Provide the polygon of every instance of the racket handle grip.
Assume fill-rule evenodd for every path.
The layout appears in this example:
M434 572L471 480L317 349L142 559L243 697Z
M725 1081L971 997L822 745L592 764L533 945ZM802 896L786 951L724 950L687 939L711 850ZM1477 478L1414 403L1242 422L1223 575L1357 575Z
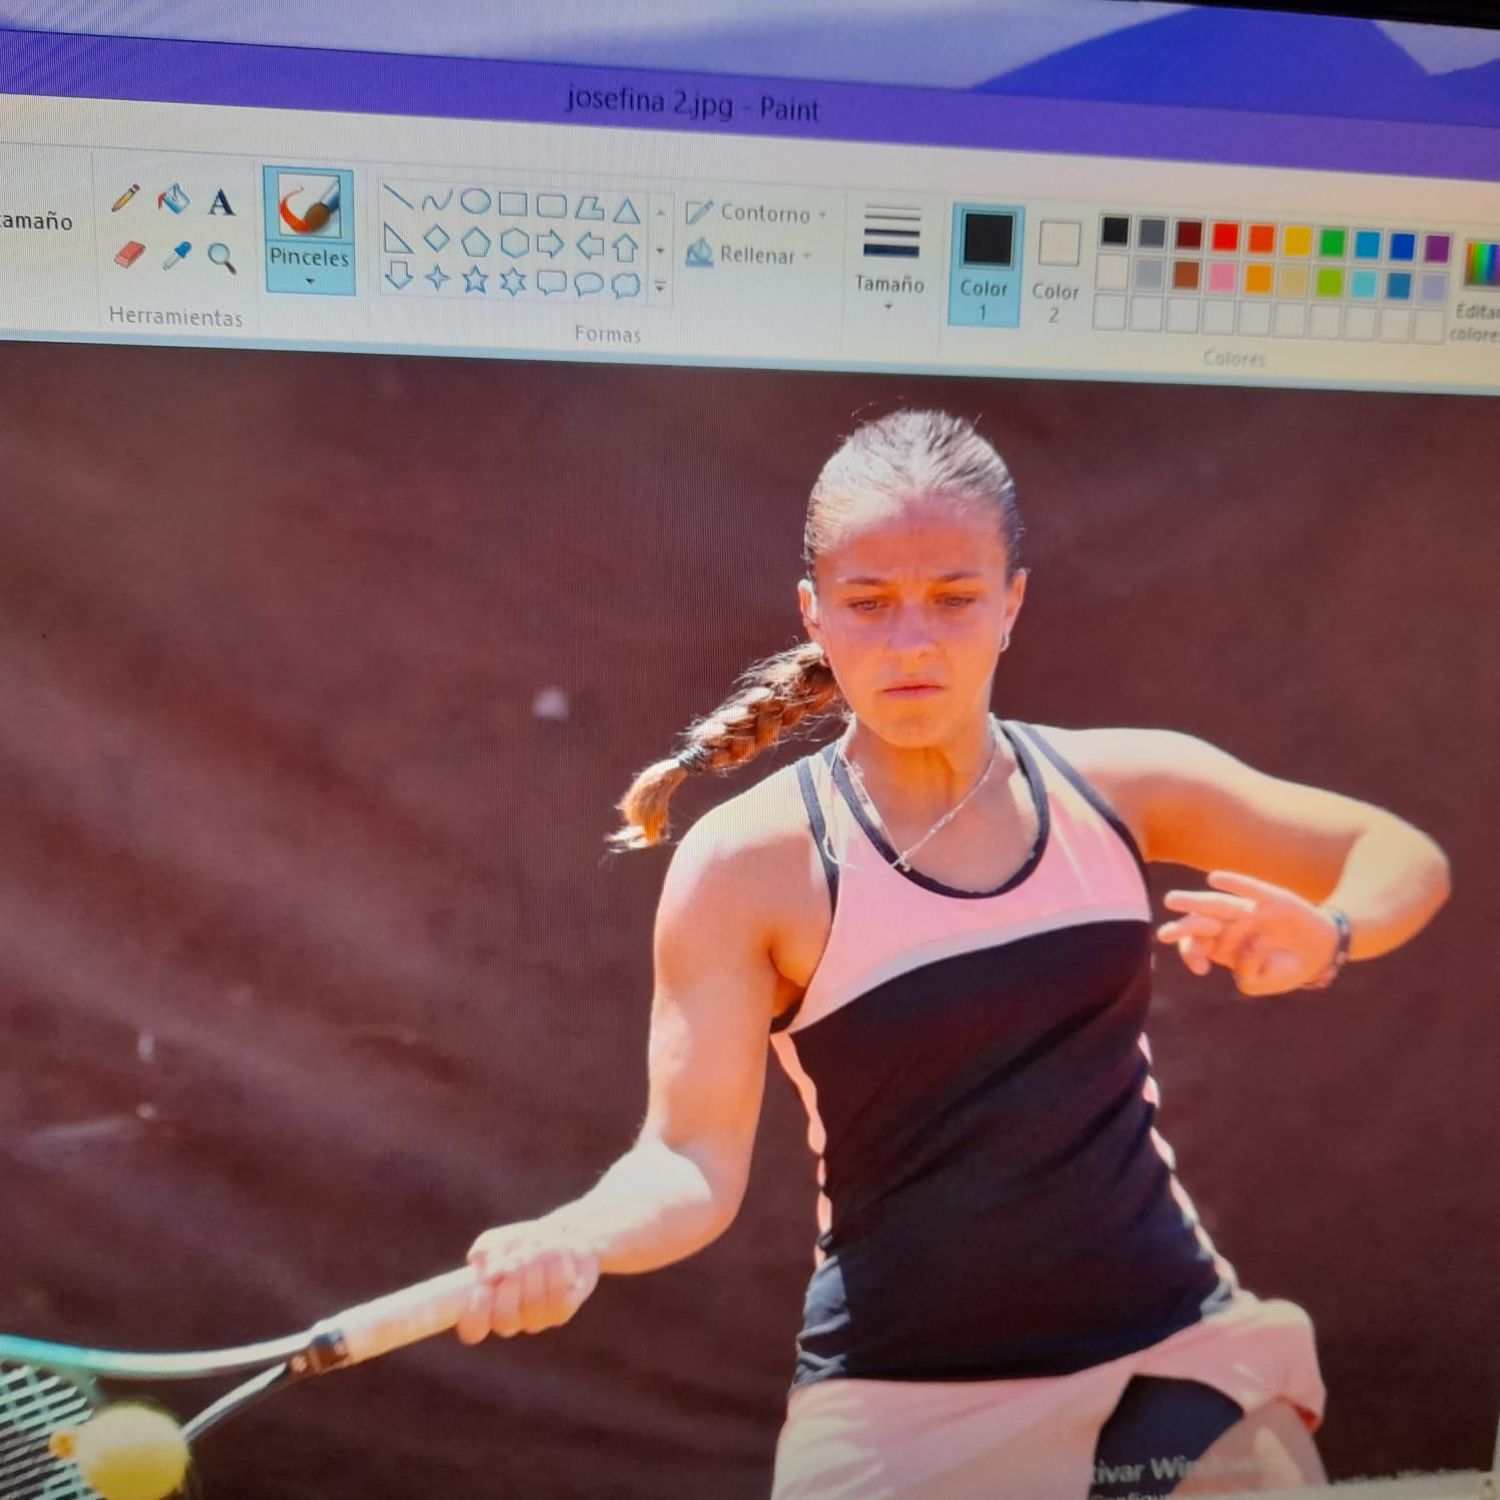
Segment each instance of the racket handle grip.
M336 1366L355 1364L448 1331L457 1323L480 1277L473 1267L465 1267L343 1311L318 1323L312 1331L314 1343L337 1350Z

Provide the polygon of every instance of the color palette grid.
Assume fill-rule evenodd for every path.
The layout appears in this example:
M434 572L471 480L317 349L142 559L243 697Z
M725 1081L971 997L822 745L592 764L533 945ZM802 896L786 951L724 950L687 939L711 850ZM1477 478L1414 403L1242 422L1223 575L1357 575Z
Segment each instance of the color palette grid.
M1440 343L1445 335L1445 315L1457 251L1454 234L1414 228L1217 217L1105 212L1099 218L1093 323L1100 330ZM1472 244L1465 258L1465 275L1472 274Z

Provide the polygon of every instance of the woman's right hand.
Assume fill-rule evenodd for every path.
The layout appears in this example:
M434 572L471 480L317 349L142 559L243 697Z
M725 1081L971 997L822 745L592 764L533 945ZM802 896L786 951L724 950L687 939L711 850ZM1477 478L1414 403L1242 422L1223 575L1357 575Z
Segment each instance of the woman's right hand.
M492 1332L502 1337L538 1332L567 1323L596 1287L601 1270L598 1249L587 1244L578 1231L556 1220L544 1218L491 1228L477 1238L466 1257L482 1278L457 1325L458 1336L465 1344L477 1344Z

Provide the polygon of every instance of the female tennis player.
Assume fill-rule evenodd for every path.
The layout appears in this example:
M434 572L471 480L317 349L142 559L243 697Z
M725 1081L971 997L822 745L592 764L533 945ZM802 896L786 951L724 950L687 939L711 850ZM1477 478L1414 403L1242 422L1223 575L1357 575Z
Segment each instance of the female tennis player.
M1199 977L1222 965L1245 996L1270 997L1328 985L1346 958L1368 961L1410 940L1447 899L1447 860L1430 838L1390 813L1345 796L1269 777L1196 737L1160 729L1055 729L991 716L993 677L1018 621L1027 582L1012 475L973 426L945 413L902 411L859 428L825 466L809 499L800 605L808 641L751 669L734 694L634 781L621 803L620 847L647 847L666 836L668 798L688 774L737 769L812 713L843 709L838 740L716 807L687 832L669 867L657 917L648 1114L636 1144L590 1192L539 1220L488 1230L469 1252L484 1278L458 1329L466 1343L566 1323L604 1273L639 1273L686 1257L726 1230L740 1206L762 1095L767 1037L806 1106L818 1180L816 1253L774 1481L775 1500L857 1497L1046 1500L1242 1492L1323 1482L1312 1438L1325 1400L1309 1318L1296 1306L1253 1296L1209 1240L1155 1124L1158 1096L1144 1030L1152 984L1153 922L1143 864L1162 859L1207 872L1206 889L1173 891L1156 935Z

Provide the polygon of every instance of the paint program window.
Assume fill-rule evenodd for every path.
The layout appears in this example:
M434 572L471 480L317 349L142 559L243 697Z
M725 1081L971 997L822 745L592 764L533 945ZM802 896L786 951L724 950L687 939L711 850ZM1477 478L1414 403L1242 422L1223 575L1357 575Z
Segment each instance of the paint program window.
M875 43L840 72L814 20L708 52L695 32L583 61L436 56L421 39L344 48L0 30L0 1118L12 1213L0 1241L0 1389L40 1390L18 1336L104 1350L195 1351L268 1338L453 1268L476 1267L463 1342L440 1334L215 1425L163 1483L203 1497L620 1496L1066 1500L1263 1492L1454 1500L1490 1495L1500 1406L1495 988L1483 887L1496 815L1500 424L1500 61L1422 28L1175 7L1078 6L1065 42L1032 56L957 5L938 23L864 17ZM108 1403L143 1399L185 1420L223 1390L67 1376L67 1420L0 1398L0 1496L111 1497L88 1433Z

